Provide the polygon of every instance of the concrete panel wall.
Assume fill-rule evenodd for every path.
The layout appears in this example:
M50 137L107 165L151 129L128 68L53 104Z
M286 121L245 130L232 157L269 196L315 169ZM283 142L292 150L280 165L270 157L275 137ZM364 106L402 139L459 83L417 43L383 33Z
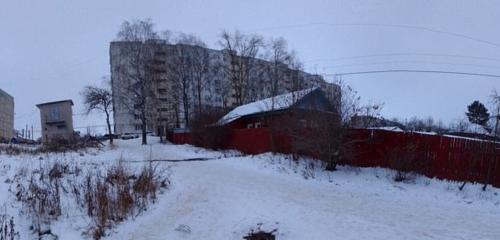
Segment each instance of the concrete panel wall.
M2 90L0 88L0 139L11 139L14 135L14 98Z

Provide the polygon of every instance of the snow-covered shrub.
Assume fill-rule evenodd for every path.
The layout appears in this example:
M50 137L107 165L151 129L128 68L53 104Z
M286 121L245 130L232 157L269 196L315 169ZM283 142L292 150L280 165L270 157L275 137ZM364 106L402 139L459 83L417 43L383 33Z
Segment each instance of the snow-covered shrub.
M95 239L99 239L106 234L106 230L127 219L145 211L150 203L154 202L160 189L169 187L169 179L154 166L150 164L137 171L130 170L122 165L118 160L116 164L91 165L85 166L86 163L55 161L47 164L42 164L38 167L20 167L14 178L12 185L16 187L15 195L17 200L21 203L22 209L21 213L31 221L31 230L41 238L56 238L51 229L52 223L62 217L74 214L88 216L90 225L86 234Z
M158 170L151 165L145 166L137 176L132 171L128 170L120 164L109 167L104 177L102 173L92 174L88 174L85 179L83 189L83 194L76 194L85 198L78 200L85 209L87 214L93 221L93 226L91 226L89 233L94 239L99 239L105 235L106 229L114 226L115 224L123 221L129 217L136 215L146 210L148 204L156 199L157 193L160 189L168 187L169 182L167 178L162 176Z
M43 153L60 152L69 152L83 150L90 148L99 148L103 146L101 142L94 138L80 138L73 140L69 141L64 139L60 139L52 141L48 143L44 143L42 147L38 150Z
M50 228L51 222L56 219L61 215L61 200L60 196L61 190L61 182L60 177L50 177L51 174L43 170L31 173L28 185L18 184L18 187L16 195L18 201L22 203L24 213L28 215L32 222L32 230L40 236L52 234Z
M3 214L0 214L0 240L13 240L18 239L18 234L15 229L14 219L10 216L5 213L1 213Z
M4 153L10 156L17 155L25 154L30 155L37 155L43 153L58 153L73 152L95 148L99 149L104 145L96 139L91 138L89 139L81 139L77 141L71 142L63 140L59 141L52 142L41 145L20 145L10 144L8 145L4 144L0 144L0 155Z
M36 148L32 148L26 147L19 145L14 145L10 144L8 145L0 145L0 155L4 153L10 156L24 154L33 154L36 150Z

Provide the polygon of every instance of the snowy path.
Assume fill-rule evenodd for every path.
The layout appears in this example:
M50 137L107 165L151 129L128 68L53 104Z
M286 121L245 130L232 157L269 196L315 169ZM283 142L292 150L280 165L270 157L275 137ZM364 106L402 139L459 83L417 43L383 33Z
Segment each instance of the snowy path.
M173 189L165 195L150 213L118 227L116 233L109 239L242 239L242 236L259 223L263 223L263 229L270 230L278 227L279 239L420 239L500 239L500 207L483 209L463 204L441 202L424 196L420 199L404 198L404 191L394 198L389 194L376 194L359 191L349 191L332 183L291 177L287 175L264 171L252 164L235 164L235 161L243 161L248 158L235 158L216 161L173 164ZM181 224L188 225L192 233L185 233L175 230Z

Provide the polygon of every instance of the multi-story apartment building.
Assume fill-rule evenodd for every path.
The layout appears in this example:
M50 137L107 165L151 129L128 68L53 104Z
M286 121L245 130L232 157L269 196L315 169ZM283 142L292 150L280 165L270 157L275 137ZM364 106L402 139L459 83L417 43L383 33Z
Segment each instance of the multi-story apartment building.
M140 108L143 103L149 109L147 115L147 119L154 119L147 127L148 131L157 131L157 125L166 125L173 128L176 123L172 123L179 112L177 107L176 100L172 95L174 85L167 78L167 68L166 64L168 51L170 51L169 46L160 42L149 42L147 45L139 42L112 42L110 49L111 77L111 82L113 98L113 114L115 132L119 134L140 132L142 129ZM147 97L144 102L138 103L132 95L140 95L145 93ZM136 83L139 81L143 82L143 85Z
M41 120L42 136L42 142L45 144L50 143L56 141L65 140L70 141L74 140L73 118L72 109L73 104L72 100L62 100L64 101L49 102L36 105L40 111Z
M274 94L271 90L272 79L270 69L274 65L270 62L256 58L251 59L251 70L248 79L242 83L245 91L237 91L228 71L231 60L229 50L217 50L183 44L169 44L163 41L147 41L146 43L138 42L111 42L110 53L111 80L113 97L115 132L119 134L131 132L140 132L142 128L140 111L136 111L141 105L132 97L141 86L136 81L141 81L147 85L148 97L146 103L148 111L149 124L147 130L153 132L158 132L164 129L185 127L197 108L206 107L223 109L227 111L242 104L284 93L317 86L321 87L333 99L338 95L339 89L337 85L328 83L320 76L293 69L283 64L279 66L282 72L281 79L274 87ZM245 100L241 102L241 93Z
M0 140L9 140L13 138L14 134L14 98L10 95L1 89L0 90Z

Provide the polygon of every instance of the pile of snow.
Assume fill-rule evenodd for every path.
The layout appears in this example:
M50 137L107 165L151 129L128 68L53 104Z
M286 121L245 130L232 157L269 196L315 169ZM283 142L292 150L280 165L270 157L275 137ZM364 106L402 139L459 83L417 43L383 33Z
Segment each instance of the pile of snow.
M268 98L237 107L227 114L220 119L218 123L222 125L229 123L241 117L257 113L270 111L273 110L280 110L289 108L295 104L299 100L304 97L318 88L319 87L312 88L293 92L280 95L270 98Z

